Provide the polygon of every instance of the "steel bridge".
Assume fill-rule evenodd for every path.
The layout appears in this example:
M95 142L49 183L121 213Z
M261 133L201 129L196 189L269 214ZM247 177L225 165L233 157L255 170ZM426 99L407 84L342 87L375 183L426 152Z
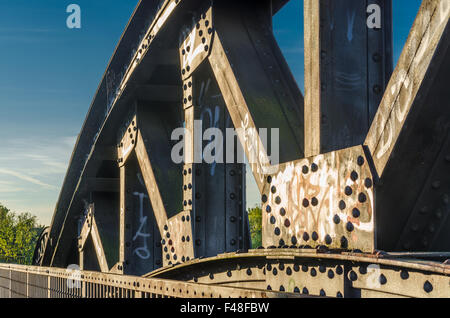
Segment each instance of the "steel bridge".
M447 86L450 73L450 0L423 0L395 70L392 61L392 0L304 0L305 91L303 96L277 44L272 28L272 17L289 1L285 0L240 1L236 0L141 0L120 41L99 86L74 149L50 227L40 237L34 257L34 266L0 264L0 297L138 297L450 297L450 91ZM235 128L238 133L219 142L235 140L234 149L242 147L262 197L262 248L252 250L246 206L245 163L200 162L196 155L210 143L200 137L211 128ZM279 165L269 154L261 128L279 128ZM174 163L171 155L176 143L170 138L174 129L184 127L182 163Z

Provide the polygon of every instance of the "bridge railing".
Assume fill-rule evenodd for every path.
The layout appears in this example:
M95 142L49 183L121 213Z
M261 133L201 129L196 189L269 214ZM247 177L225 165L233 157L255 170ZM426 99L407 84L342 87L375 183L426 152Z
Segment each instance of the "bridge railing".
M175 297L192 298L257 298L288 297L292 295L270 291L201 284L159 279L120 275L108 273L81 271L70 268L66 269L6 264L0 264L0 298L171 298Z

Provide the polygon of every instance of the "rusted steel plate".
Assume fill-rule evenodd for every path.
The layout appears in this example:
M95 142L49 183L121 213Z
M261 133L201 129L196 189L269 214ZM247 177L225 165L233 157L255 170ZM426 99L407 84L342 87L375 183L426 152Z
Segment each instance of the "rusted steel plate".
M373 0L369 1L351 0L309 0L304 2L305 30L305 141L306 157L354 146L363 143L380 102L388 80L392 72L392 2L388 0ZM375 25L371 23L374 16L379 16Z
M181 73L183 81L189 78L201 63L207 58L211 51L214 32L212 9L211 2L209 0L204 4L208 4L204 10L197 10L195 17L189 26L184 27L181 31L183 41L180 47L180 59Z
M193 224L192 213L191 211L184 211L169 219L164 227L164 232L162 232L163 264L166 266L180 262L184 262L194 258L194 252L193 243L194 239L192 233Z
M331 262L321 262L316 260L299 263L291 260L274 259L268 261L266 268L266 279L267 289L272 290L280 291L325 297L335 297L340 298L344 297L344 266Z
M278 173L271 175L267 178L262 197L263 207L263 243L264 247L275 246L308 245L312 247L323 246L336 249L357 249L363 251L372 252L375 248L373 179L362 146L355 147L296 161L281 165Z
M262 191L264 175L270 171L269 153L257 129L266 127L271 133L273 128L278 129L280 138L279 148L280 162L286 162L303 156L303 98L285 62L273 36L270 26L270 7L263 4L255 7L250 2L214 2L213 9L215 31L211 54L208 59L232 120L234 126L237 130L238 136L249 162L258 187Z
M320 70L321 66L320 49L320 25L321 13L320 11L321 1L313 0L306 0L304 3L304 19L305 29L304 33L305 53L304 63L305 65L305 117L304 121L305 133L305 157L313 156L320 153L321 139L321 127L320 123L321 109L321 85Z
M126 164L125 163L130 155L133 151L135 149L138 131L136 115L132 119L130 124L124 133L121 141L118 148L118 158L119 168Z
M424 0L422 4L395 70L387 87L386 91L368 134L365 143L371 151L378 175L382 176L386 164L392 152L413 104L425 77L442 36L449 28L448 23L450 12L450 3L446 0Z
M352 287L367 291L375 291L395 297L400 296L407 297L430 298L450 298L450 277L431 275L427 273L398 268L387 267L376 264L365 264L358 267L354 267L348 274L348 278L352 281Z

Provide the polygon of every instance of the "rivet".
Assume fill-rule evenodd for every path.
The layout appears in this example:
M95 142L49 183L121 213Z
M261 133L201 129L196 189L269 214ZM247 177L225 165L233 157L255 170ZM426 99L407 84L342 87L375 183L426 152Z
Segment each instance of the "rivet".
M303 205L306 209L309 205L309 203L308 199L305 198L303 201Z
M269 213L271 212L271 208L268 204L266 207L266 212Z
M346 208L346 204L345 201L341 200L339 203L339 206L340 210L344 210Z
M317 233L314 231L312 234L311 238L315 241L317 241L319 237Z
M361 213L360 214L360 210L358 208L354 208L352 211L352 214L354 218L359 218Z
M365 162L365 159L361 156L360 155L357 159L357 163L359 166L363 166Z
M436 190L440 188L441 184L440 181L434 181L432 184L432 188Z
M326 297L326 293L322 288L320 291L320 296L325 297Z
M303 174L307 174L309 171L309 169L305 164L302 168L302 172Z
M305 287L304 287L302 291L302 292L304 295L308 295L309 293L308 289Z
M248 268L246 273L247 273L248 276L251 276L252 274L252 270L249 268Z
M442 202L446 205L448 205L450 201L449 196L446 194L444 194L442 198Z
M265 203L267 202L267 195L263 194L265 195L262 195L262 202Z
M311 204L314 206L317 206L318 204L319 203L317 198L315 197L314 196L311 200Z
M315 268L311 268L310 275L313 277L317 276L317 272Z
M281 199L278 195L275 199L275 203L278 204L282 203L281 202Z
M235 223L237 219L236 218L235 216L231 216L230 218L230 222Z
M286 212L284 208L281 208L280 210L280 214L281 216L285 216L286 214Z
M371 188L373 184L373 182L370 178L366 178L365 181L365 187L367 188Z
M308 241L309 239L309 234L306 232L304 232L302 237L304 241Z
M367 267L365 266L360 266L359 269L360 274L364 275L367 274Z
M313 172L317 172L318 171L318 167L317 164L314 163L311 165L311 169Z
M270 221L271 224L275 224L276 222L276 220L274 216L271 216Z
M290 226L290 222L287 218L284 223L285 227L289 227Z
M387 283L387 279L384 274L381 274L379 277L379 282L381 285L385 285Z
M336 268L336 272L338 275L342 275L343 274L343 270L342 266L338 265Z
M278 273L278 271L276 267L274 267L272 273L275 277Z
M401 278L404 280L408 279L409 278L409 274L408 271L404 270L402 270L400 274Z
M362 203L366 202L367 198L367 197L364 193L360 193L358 196L358 199L360 203Z
M352 195L353 191L351 187L350 186L346 186L345 189L345 194L348 196Z
M342 236L341 239L341 248L342 248L346 249L348 246L348 241L346 237L344 236Z
M354 181L354 182L358 180L359 176L357 172L356 171L352 171L350 176L352 181Z
M333 218L333 222L336 224L339 224L340 222L340 217L337 215L336 214Z
M433 286L428 280L424 283L424 287L423 287L425 291L425 292L429 293L433 290Z
M372 57L372 58L374 62L378 63L380 62L382 58L380 54L376 53L374 53Z
M380 94L382 90L380 86L378 85L374 85L373 90L374 93L376 94Z
M297 239L294 235L291 239L292 246L293 245L297 245Z
M270 176L267 177L267 182L270 184L272 181L272 177Z
M428 208L426 207L422 207L419 211L420 214L427 214L428 212Z
M274 231L274 234L278 236L279 236L281 232L279 228L277 226Z
M325 243L328 245L332 244L332 239L330 235L328 233L325 237Z
M275 194L277 190L275 186L273 186L271 187L271 191L274 195Z
M354 226L353 226L352 222L347 222L346 227L347 231L352 232L354 230Z
M357 275L353 270L351 270L348 275L348 279L353 282L356 281L358 276Z

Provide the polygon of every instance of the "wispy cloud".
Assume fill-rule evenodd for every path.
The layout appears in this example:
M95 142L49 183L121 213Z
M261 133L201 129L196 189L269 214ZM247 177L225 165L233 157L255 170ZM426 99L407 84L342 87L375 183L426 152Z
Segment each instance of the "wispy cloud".
M0 141L0 202L16 212L29 212L37 215L39 219L48 224L51 218L53 210L69 161L72 150L76 140L76 136L51 138L40 136L33 137L7 138Z
M10 170L0 169L0 174L10 175L11 176L16 177L24 181L25 181L38 185L51 189L56 189L56 186L53 186L49 184L42 182L39 180L32 177L28 176L16 171Z

